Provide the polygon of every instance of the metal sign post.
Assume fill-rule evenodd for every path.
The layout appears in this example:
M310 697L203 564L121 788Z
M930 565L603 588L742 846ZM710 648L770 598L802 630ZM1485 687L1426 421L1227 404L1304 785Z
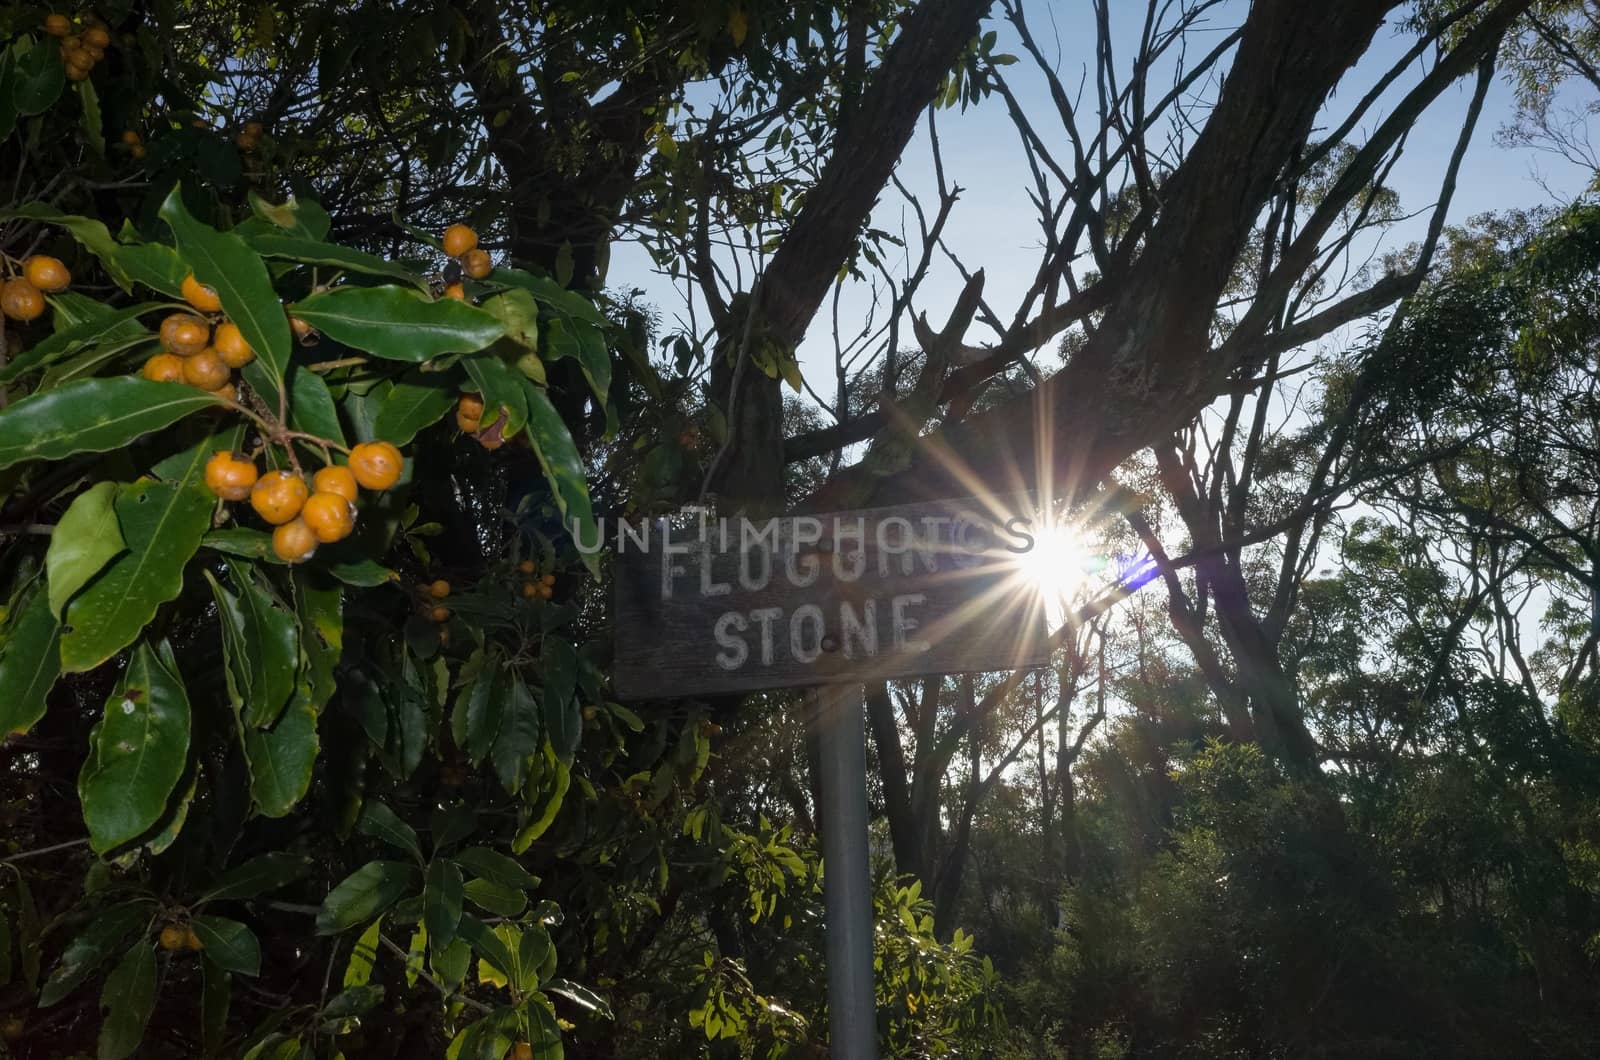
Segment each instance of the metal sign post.
M860 685L829 685L815 692L820 742L822 803L821 811L831 1056L836 1060L877 1060L874 964L874 927L869 857L863 693Z

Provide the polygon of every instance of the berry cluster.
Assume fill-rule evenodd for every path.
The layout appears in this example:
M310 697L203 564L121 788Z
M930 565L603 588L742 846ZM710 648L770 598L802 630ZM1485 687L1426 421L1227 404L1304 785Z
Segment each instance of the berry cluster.
M112 40L105 23L91 13L78 19L79 25L75 26L73 20L62 14L51 14L44 20L45 33L61 39L60 52L67 78L74 81L87 80L94 65L103 60Z
M299 471L275 470L259 474L255 462L227 451L217 451L205 465L205 485L223 501L248 501L256 513L273 528L272 543L275 554L286 563L300 563L310 558L320 544L337 542L353 533L359 489L383 491L396 484L403 470L403 456L394 445L381 441L356 445L350 450L347 465L326 465L314 473L309 487Z
M521 588L522 597L531 599L535 598L549 600L554 594L555 575L547 573L539 576L533 561L525 560L518 565L518 571L524 578Z
M146 150L141 135L133 129L127 129L121 135L121 142L126 148L131 158L136 161L145 158Z
M208 318L188 313L174 313L163 319L159 332L162 351L148 358L141 371L145 378L160 382L182 382L216 394L230 401L237 400L237 392L232 380L232 370L243 367L255 359L256 354L233 321L223 320L213 329ZM220 315L221 302L213 288L199 283L191 273L182 283L182 293L190 305L204 314Z
M59 293L71 284L71 273L59 259L45 255L32 255L22 262L21 274L8 278L0 286L0 312L6 317L24 323L34 320L42 314L46 306L44 293Z
M474 229L464 224L453 224L446 229L442 238L444 253L455 260L461 274L475 280L487 278L493 270L493 264L487 252L478 247L478 236ZM457 279L453 279L447 285L444 293L446 297L461 300L466 300L465 286Z

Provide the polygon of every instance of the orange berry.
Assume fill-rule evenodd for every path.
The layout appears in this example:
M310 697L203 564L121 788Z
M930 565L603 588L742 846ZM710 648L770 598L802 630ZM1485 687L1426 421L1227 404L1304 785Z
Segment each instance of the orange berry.
M483 249L474 248L461 256L461 267L466 276L475 279L483 279L490 275L493 269L492 261L487 253Z
M181 283L181 294L196 309L206 313L215 313L221 311L221 302L214 288L198 282L191 272Z
M232 368L241 368L255 359L255 353L243 336L236 324L230 321L225 321L216 327L212 340L213 347L226 365Z
M146 148L141 144L135 144L129 148L129 156L135 160L140 160L144 158L146 154Z
M186 930L174 925L168 925L161 930L159 937L159 943L162 949L170 951L178 950L184 947L187 934Z
M205 469L205 483L214 494L223 499L231 501L242 501L249 497L258 477L257 469L253 462L240 459L227 451L217 451L207 463Z
M67 58L64 69L66 77L71 81L80 82L88 79L91 68L87 65L79 65L77 61L81 55L87 61L87 54L80 51Z
M147 359L142 368L141 373L145 378L153 381L179 383L183 382L184 359L170 353L158 353Z
M524 581L521 587L521 593L524 598L533 598L539 596L540 587L537 583L529 581Z
M257 121L246 122L243 128L243 133L248 136L259 138L264 132L264 128L261 122Z
M46 17L44 25L45 32L49 35L61 38L67 37L70 32L70 23L66 16L59 14L51 14Z
M356 445L350 452L348 466L361 487L374 490L386 490L398 481L403 470L404 460L399 450L390 443L381 441Z
M442 243L445 254L451 257L459 257L476 248L478 239L477 233L470 227L463 224L453 224L447 228L443 234Z
M291 330L296 340L302 345L309 345L315 342L317 333L313 327L305 321L292 315L288 317Z
M240 133L235 139L237 146L244 151L254 151L258 145L259 141L258 137L244 133Z
M450 583L446 580L442 579L438 579L427 586L427 591L430 596L435 599L443 599L449 596L451 591Z
M315 533L303 519L295 518L275 528L272 537L274 552L281 559L290 564L302 562L313 555L318 545L318 539Z
M104 47L86 44L83 50L90 58L92 62L97 63L104 59L106 52Z
M121 135L121 142L129 147L139 144L141 141L140 133L130 129L124 131Z
M530 575L534 573L535 569L535 564L530 560L523 560L518 565L519 572Z
M329 465L318 470L313 477L313 490L318 493L328 493L337 495L352 503L356 501L358 494L358 487L355 477L348 467Z
M102 26L95 25L88 29L83 35L83 40L87 47L105 49L111 44L110 33Z
M532 1047L530 1043L526 1041L518 1041L513 1046L512 1052L510 1060L533 1060L534 1055Z
M191 927L185 931L185 947L191 951L200 951L203 947L203 943L195 931Z
M19 1017L12 1016L0 1023L0 1037L9 1042L18 1042L24 1037L26 1030L25 1022Z
M251 492L250 498L252 506L265 522L275 525L286 524L298 516L310 493L303 479L289 471L277 470L261 475Z
M554 586L556 579L553 574L545 574L541 580L541 584L548 586Z
M45 293L55 293L66 289L71 281L70 271L59 259L45 255L32 255L24 261L24 277L34 286Z
M456 413L456 421L459 429L464 433L475 433L481 425L481 419L484 409L482 398L475 394L463 394L458 402Z
M434 605L428 612L429 619L437 623L447 622L451 615L450 609L442 605Z
M237 388L231 381L211 392L216 397L228 402L237 402Z
M444 297L450 299L465 301L467 297L463 285L459 283L455 283L447 286L444 292Z
M230 381L230 370L213 348L207 348L201 352L184 360L183 370L185 382L202 390L215 391Z
M17 277L5 281L0 287L0 314L20 322L27 322L35 319L41 315L45 308L45 301L41 292L34 285L24 278Z
M187 313L174 313L165 318L160 327L160 339L162 347L169 352L185 357L197 355L208 347L210 338L210 328L203 319Z
M448 628L441 627L438 631L438 641L441 647L447 647L450 642L450 634Z
M314 492L305 502L299 516L312 530L318 541L326 543L336 542L348 536L354 530L354 514L351 502L339 494L328 492Z

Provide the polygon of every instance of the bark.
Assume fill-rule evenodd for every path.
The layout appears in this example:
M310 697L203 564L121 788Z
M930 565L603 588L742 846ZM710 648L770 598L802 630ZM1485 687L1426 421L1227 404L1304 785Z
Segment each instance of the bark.
M971 419L921 446L910 473L877 482L860 467L837 477L807 507L838 508L960 494L964 487L946 463L959 460L994 482L1014 473L1033 482L1042 455L1054 464L1058 496L1089 489L1126 457L1187 424L1222 388L1235 362L1207 355L1212 314L1235 261L1276 182L1308 135L1316 113L1341 77L1365 51L1395 0L1371 0L1308 6L1295 0L1265 0L1253 6L1217 105L1186 159L1162 188L1162 206L1139 257L1130 265L1094 334L1073 361L1032 394L1025 409L1009 403Z
M734 320L744 335L726 335L713 370L712 392L727 421L728 440L713 470L710 489L736 509L775 510L783 504L782 384L751 364L750 340L769 342L790 350L796 348L841 268L853 256L859 234L911 137L919 117L972 37L992 0L924 0L902 20L900 32L841 129L832 155L753 292L755 321Z

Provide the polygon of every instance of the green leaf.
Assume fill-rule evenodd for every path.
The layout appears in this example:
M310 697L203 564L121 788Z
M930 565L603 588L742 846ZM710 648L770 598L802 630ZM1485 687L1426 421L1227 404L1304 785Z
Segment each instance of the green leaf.
M436 859L428 868L424 892L424 921L432 953L440 953L454 940L462 914L463 892L463 879L459 868L451 862L443 859Z
M517 959L523 974L522 989L530 990L539 985L539 979L546 974L546 969L553 971L555 960L555 950L547 929L540 923L524 926L518 948Z
M519 981L519 969L514 952L500 936L491 930L472 914L462 913L459 923L459 936L466 940L478 954L481 960L487 960L490 965L508 980Z
M551 359L571 358L578 362L598 401L605 402L611 378L610 356L603 332L599 327L583 321L558 317L548 322L547 353Z
M470 963L472 951L470 946L462 939L458 937L443 953L432 958L430 964L435 976L453 990L458 989L465 978Z
M362 557L357 559L332 561L327 568L329 573L343 583L359 587L374 587L399 580L399 575L368 557Z
M369 982L377 956L380 940L383 917L379 916L366 928L358 939L349 958L343 980L343 984L346 988L362 986Z
M115 282L125 291L131 291L136 281L163 293L178 297L185 271L172 248L159 244L120 244L114 240L104 223L96 219L62 213L41 202L30 202L11 210L0 210L0 220L23 218L57 225L67 229L78 243L97 257ZM64 296L56 296L58 307Z
M131 935L144 927L149 917L148 909L138 904L129 903L112 907L99 914L67 945L58 964L44 984L38 1003L40 1007L48 1007L57 1003L86 979Z
M127 548L66 605L60 652L63 672L73 673L95 668L134 640L162 604L176 597L182 588L184 567L195 552L208 525L214 499L196 484L203 466L198 460L189 475L175 485L145 480L120 487L114 505Z
M595 526L584 467L576 447L564 423L543 389L524 381L528 402L530 439L564 520L564 528L582 541L592 542L598 539L598 531ZM582 553L583 563L598 578L598 553Z
M215 289L225 311L265 366L277 388L283 387L290 354L290 331L285 311L273 288L270 275L260 257L238 235L218 232L194 219L183 205L180 186L175 185L159 212L172 229L179 252L192 269L198 281Z
M540 333L539 304L530 292L517 288L513 288L487 299L482 304L482 308L493 316L505 326L507 337L513 342L529 351L537 351Z
M522 430L528 419L528 409L524 389L527 385L525 379L496 354L492 352L464 359L463 365L480 391L485 404L484 423L489 423L505 410L506 422L502 430L504 436L509 439Z
M256 232L245 238L255 251L264 257L290 260L315 265L328 265L372 275L384 276L427 290L428 282L402 266L361 251L294 235Z
M484 879L474 879L466 882L464 886L464 897L476 905L495 915L513 917L521 915L528 905L526 894L520 890L503 886Z
M248 195L248 201L255 215L293 236L318 242L326 237L331 223L329 216L320 204L313 199L294 197L280 205L270 203L251 190Z
M497 690L499 667L497 659L492 659L481 670L472 684L460 693L452 717L452 734L458 747L465 753L469 761L475 765L488 753L499 731L503 704Z
M225 554L263 561L275 561L276 557L272 550L271 534L250 528L234 528L207 532L202 538L202 546Z
M81 122L86 138L96 154L101 156L105 156L105 144L99 98L91 80L86 79L75 84L75 90L79 97L81 109Z
M59 617L68 599L126 547L116 517L113 501L119 488L115 482L99 482L78 495L58 521L46 555L49 604L52 615Z
M586 987L559 978L551 980L542 987L548 992L560 995L608 1020L615 1018L607 1001Z
M319 744L317 732L317 713L305 700L305 690L301 687L274 727L269 730L246 729L244 736L244 746L251 777L251 794L259 811L267 817L281 817L288 814L309 788Z
M293 305L292 313L340 343L388 359L418 363L443 354L476 352L504 336L504 326L491 315L456 299L431 300L417 292L394 286L364 287L345 286L313 295Z
M101 996L100 1005L106 1016L100 1030L98 1052L99 1060L124 1060L138 1049L155 1006L157 978L157 969L154 946L142 940L133 946L106 979Z
M272 851L254 857L223 874L199 899L199 903L253 898L286 885L304 876L311 866L311 861L306 856L280 851Z
M316 917L316 933L325 935L338 933L368 922L415 888L418 881L417 869L409 863L375 860L361 867L339 884L325 899Z
M89 347L96 347L101 354L109 350L111 355L155 337L135 319L159 306L148 302L114 311L110 311L57 332L16 356L0 370L0 383L9 382L32 370L55 362Z
M412 855L420 865L424 861L417 834L412 827L381 802L374 800L366 803L356 825L358 832L380 839Z
M16 617L0 650L0 740L8 735L26 733L44 714L47 708L47 694L60 672L60 623L51 613L46 592L40 587Z
M452 856L452 860L470 873L504 887L515 888L531 888L538 885L538 878L530 874L516 860L488 848L475 847L465 849Z
M411 442L418 432L436 422L450 411L457 402L456 390L437 374L408 373L406 377L397 380L380 407L373 426L374 437L401 447Z
M328 1020L344 1020L360 1016L372 1010L384 999L385 989L382 985L362 985L342 991L327 1003L321 1014L322 1018Z
M200 940L209 959L222 969L233 973L252 976L259 974L261 955L259 942L253 932L243 924L230 919L202 914L191 919L191 926Z
M165 427L194 412L218 406L222 400L212 394L180 383L153 382L136 375L79 380L26 398L0 412L0 469L25 460L58 460L79 452L99 452L122 448L143 435Z
M310 691L311 703L319 712L336 690L334 672L342 653L344 622L342 607L343 592L339 585L318 577L304 568L298 568L294 573L296 611L301 633L299 641L305 680Z
M134 653L118 687L107 700L102 718L89 733L90 753L78 778L78 791L92 849L101 854L139 837L158 822L185 768L190 740L190 705L181 680L145 642Z
M242 624L239 630L239 648L248 671L245 696L244 723L258 729L273 725L294 690L299 660L298 626L294 615L280 606L258 582L250 566L229 562L233 581L239 590L238 602Z
M16 47L12 48L16 57L11 94L11 101L17 113L25 117L41 113L50 107L59 96L65 84L64 65L57 54L52 41L46 39L34 43L28 50L22 51Z
M0 50L0 141L10 136L18 116L13 97L16 75L16 60L14 55L17 44Z
M559 637L548 637L545 643L543 656L544 696L544 717L552 748L561 760L570 763L582 736L582 722L581 711L575 697L578 667L577 651L571 642Z
M522 680L513 675L503 711L503 719L491 752L491 760L498 776L507 791L514 794L520 787L527 759L539 751L541 744L541 714L539 706Z

